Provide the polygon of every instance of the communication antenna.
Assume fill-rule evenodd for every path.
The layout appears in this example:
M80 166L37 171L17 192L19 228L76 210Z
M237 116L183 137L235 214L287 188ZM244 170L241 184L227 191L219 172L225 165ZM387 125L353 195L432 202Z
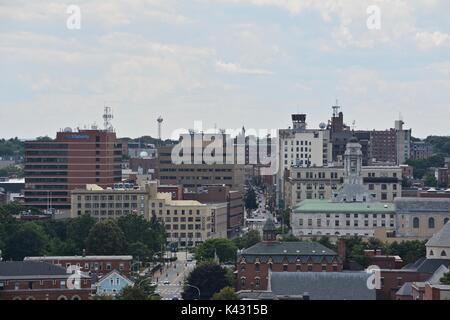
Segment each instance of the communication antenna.
M357 121L353 120L352 125L352 131L355 131L356 126L356 122Z
M111 126L111 121L113 118L113 116L111 107L105 106L104 109L103 119L104 121L104 130L107 131L112 131L113 129L112 124Z
M340 106L339 105L338 99L336 99L336 103L333 107L332 105L333 113L333 117L338 117L339 113Z
M162 139L161 130L163 119L160 115L157 119L158 127L158 139L160 140Z

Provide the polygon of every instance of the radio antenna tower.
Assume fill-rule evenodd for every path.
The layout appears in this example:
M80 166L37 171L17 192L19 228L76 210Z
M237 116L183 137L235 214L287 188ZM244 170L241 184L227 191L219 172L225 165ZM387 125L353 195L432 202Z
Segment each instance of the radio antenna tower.
M113 119L112 108L110 107L105 106L104 109L103 119L104 121L104 130L107 131L113 131L113 126L112 128L111 120Z
M158 139L161 140L162 140L161 129L162 124L163 120L163 119L160 115L157 119L158 125Z

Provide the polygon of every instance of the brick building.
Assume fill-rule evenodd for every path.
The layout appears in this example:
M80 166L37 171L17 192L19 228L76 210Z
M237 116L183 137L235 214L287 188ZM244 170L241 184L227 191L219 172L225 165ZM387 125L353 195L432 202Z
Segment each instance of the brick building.
M230 237L238 233L244 222L244 202L242 192L231 190L230 186L220 185L216 185L214 186L208 186L192 189L185 189L183 195L183 199L188 200L195 200L205 204L222 203L227 203L227 232Z
M343 261L335 252L316 242L280 242L276 241L275 227L272 220L268 219L263 229L263 241L238 253L237 266L237 291L244 290L267 290L269 271L278 272L338 272L342 271L343 265Z
M70 201L70 191L88 184L96 184L105 188L113 186L117 182L121 182L121 146L117 141L115 132L103 130L80 130L76 132L67 129L57 133L56 139L52 140L25 141L25 204L31 206L45 209L49 208L65 210L69 210L71 205Z
M68 278L72 275L67 272L65 268L47 263L43 262L27 261L10 261L6 262L0 262L0 300L90 300L93 293L91 286L91 277L84 275L80 275L79 289L70 289L70 285L73 281Z
M131 275L132 269L133 257L130 255L125 255L121 256L53 256L31 257L25 257L23 261L44 262L65 268L67 268L72 265L80 268L80 271L90 274L96 274L97 277L101 277L106 274L107 274L113 270L115 270L128 277Z

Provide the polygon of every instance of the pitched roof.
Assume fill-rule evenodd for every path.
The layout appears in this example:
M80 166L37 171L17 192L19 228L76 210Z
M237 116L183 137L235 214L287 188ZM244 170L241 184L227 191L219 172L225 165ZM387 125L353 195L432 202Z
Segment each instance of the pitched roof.
M396 295L403 296L412 296L412 283L410 282L405 282L401 287L396 293Z
M450 246L450 223L446 223L441 229L441 230L436 233L432 238L430 238L426 244L426 246L437 247L444 247L449 248Z
M43 262L21 261L8 261L4 262L0 262L0 277L30 276L41 276L52 275L50 276L59 275L67 275L66 269L62 267L47 263Z
M274 223L272 219L270 218L268 218L265 223L263 227L263 231L272 231L276 230L275 224Z
M450 198L431 198L409 197L397 197L394 201L397 213L404 214L421 212L419 213L446 213L450 212Z
M375 300L376 296L376 289L368 289L367 281L371 274L364 272L275 272L271 274L271 289L274 294L278 296L302 296L307 294L311 300Z
M421 273L425 273L432 274L443 265L443 266L448 267L450 266L450 259L429 259L421 258L416 262L405 267L399 270L410 270L415 271Z
M134 284L134 282L128 278L126 277L118 271L114 269L107 274L103 276L98 280L98 284L102 283L103 282L109 278L110 276L114 275L121 278L125 281L131 284Z
M445 274L449 272L449 270L447 266L441 265L433 274L427 281L428 283L433 284L439 284L441 283L440 280L444 275Z

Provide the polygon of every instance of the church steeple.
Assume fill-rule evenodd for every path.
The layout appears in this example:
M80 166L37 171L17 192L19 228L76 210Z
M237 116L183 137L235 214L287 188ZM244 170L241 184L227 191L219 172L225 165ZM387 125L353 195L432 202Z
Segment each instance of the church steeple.
M263 227L263 241L268 242L272 242L276 241L276 228L272 219L272 218L269 217L266 221L265 225Z

